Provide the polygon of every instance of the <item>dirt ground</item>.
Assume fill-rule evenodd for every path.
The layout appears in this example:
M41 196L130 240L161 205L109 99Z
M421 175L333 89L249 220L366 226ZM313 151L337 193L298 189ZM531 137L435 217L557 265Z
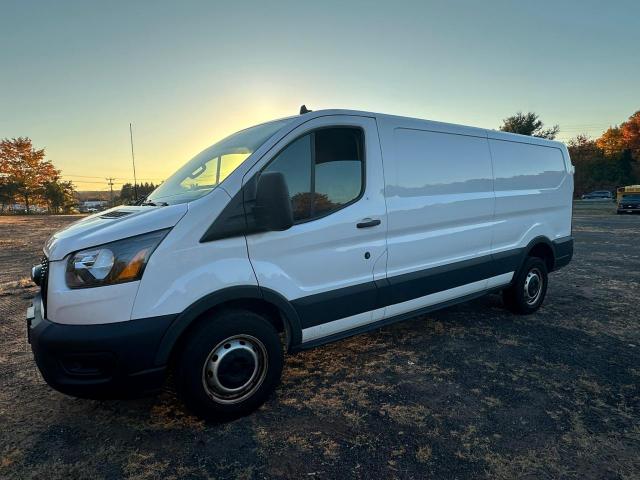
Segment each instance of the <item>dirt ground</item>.
M38 263L42 256L42 247L50 234L81 218L81 215L58 216L34 215L32 216L0 216L0 287L22 278L28 277L31 265Z
M36 288L20 281L39 258L41 246L51 232L74 219L67 217L0 218L0 479L42 478L353 478L640 478L640 319L638 297L640 285L640 216L615 216L612 204L579 204L574 210L575 261L552 276L545 306L533 316L515 317L503 309L499 296L493 295L294 356L287 360L282 384L272 399L256 413L226 425L208 425L187 414L169 390L156 397L125 401L90 401L71 398L51 390L37 373L26 341L24 313Z

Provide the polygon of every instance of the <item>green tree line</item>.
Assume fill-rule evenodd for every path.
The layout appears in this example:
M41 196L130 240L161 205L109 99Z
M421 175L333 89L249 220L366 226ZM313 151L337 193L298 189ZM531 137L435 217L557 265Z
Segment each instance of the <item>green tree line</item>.
M137 201L136 198L136 189L132 183L126 183L122 186L119 197L119 202L122 204L127 205L138 203L145 199L151 192L158 187L151 182L146 182L137 184Z

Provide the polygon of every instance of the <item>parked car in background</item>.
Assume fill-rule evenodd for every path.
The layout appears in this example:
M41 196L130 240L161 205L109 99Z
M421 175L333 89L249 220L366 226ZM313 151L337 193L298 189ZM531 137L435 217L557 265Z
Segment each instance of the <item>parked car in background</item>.
M595 191L582 195L582 200L598 200L613 201L614 198L612 192L602 190L604 191Z
M617 210L617 214L628 213L640 213L640 193L633 194L624 194L618 203Z

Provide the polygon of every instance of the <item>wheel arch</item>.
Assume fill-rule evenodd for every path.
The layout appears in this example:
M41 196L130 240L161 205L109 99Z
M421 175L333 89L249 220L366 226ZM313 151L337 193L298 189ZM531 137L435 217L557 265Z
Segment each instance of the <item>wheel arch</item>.
M275 328L286 335L286 347L289 352L301 342L301 330L300 321L294 308L283 296L272 290L250 285L229 287L204 296L185 309L182 313L178 314L165 333L160 343L155 359L156 365L165 365L169 363L175 354L181 347L183 342L193 327L203 321L206 315L225 308L243 308L257 313L266 317Z
M536 257L541 258L545 262L548 272L552 272L555 265L555 249L552 241L548 238L544 236L538 236L531 240L525 248L525 254L521 262L521 266L523 264L527 257Z

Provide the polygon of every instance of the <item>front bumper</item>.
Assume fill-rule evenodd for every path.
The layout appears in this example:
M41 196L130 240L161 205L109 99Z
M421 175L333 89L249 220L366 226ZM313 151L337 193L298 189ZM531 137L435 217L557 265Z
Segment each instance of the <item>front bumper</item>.
M46 382L56 390L69 395L86 398L123 398L158 391L164 384L166 365L155 365L156 352L163 336L175 316L167 316L96 325L70 325L54 323L43 318L40 295L36 295L27 315L28 338L38 367Z

